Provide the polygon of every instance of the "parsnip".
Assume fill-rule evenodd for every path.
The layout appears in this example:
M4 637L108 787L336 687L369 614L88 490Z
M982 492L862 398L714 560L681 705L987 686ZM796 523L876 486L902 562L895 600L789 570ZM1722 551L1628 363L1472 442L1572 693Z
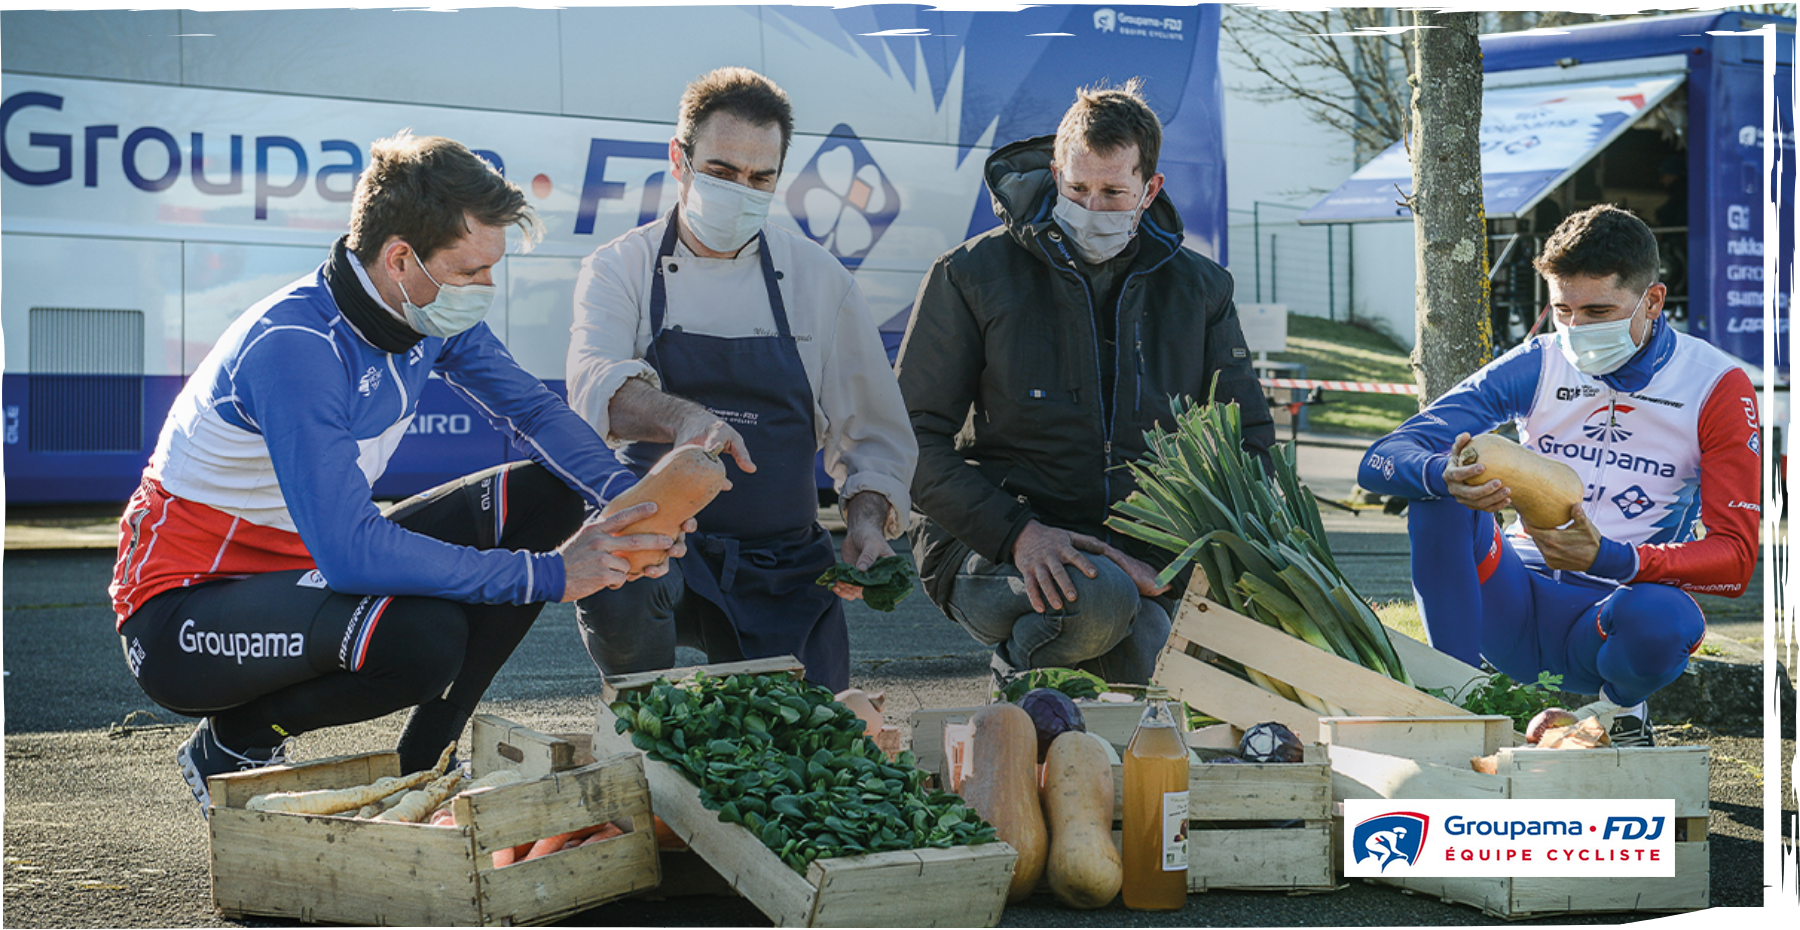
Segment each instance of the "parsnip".
M370 784L339 789L325 789L297 792L277 792L254 796L245 805L247 810L327 815L356 810L374 804L399 792L418 787L442 773L447 766L455 744L451 743L443 751L434 767L402 776L385 776Z
M380 821L419 822L446 799L454 795L463 778L460 772L452 772L437 778L423 788L411 791L394 807L377 815L374 819Z
M246 805L247 810L328 815L357 809L376 802L396 793L417 787L435 777L435 773L428 769L406 776L386 776L370 784L340 789L325 789L301 792L277 793L254 796Z

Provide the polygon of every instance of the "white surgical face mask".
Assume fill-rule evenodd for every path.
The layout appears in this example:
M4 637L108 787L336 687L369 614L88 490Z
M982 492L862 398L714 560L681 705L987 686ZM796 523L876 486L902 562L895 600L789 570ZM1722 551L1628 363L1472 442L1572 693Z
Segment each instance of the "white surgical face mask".
M1147 184L1138 204L1130 209L1118 211L1091 211L1069 198L1059 195L1053 210L1053 216L1068 236L1083 260L1089 264L1099 264L1111 259L1123 250L1134 235L1149 189Z
M1634 340L1630 332L1639 310L1647 297L1647 287L1630 316L1621 320L1572 326L1556 320L1561 350L1566 357L1578 370L1590 375L1599 376L1611 373L1628 361L1641 348Z
M445 285L438 282L420 260L419 267L439 289L437 297L423 307L412 304L402 283L397 280L403 295L403 315L409 326L423 335L448 338L469 329L482 320L490 307L497 289L490 285Z
M773 191L761 191L696 172L684 151L684 168L691 179L682 202L682 220L704 246L715 252L736 252L752 239L766 222L773 196Z

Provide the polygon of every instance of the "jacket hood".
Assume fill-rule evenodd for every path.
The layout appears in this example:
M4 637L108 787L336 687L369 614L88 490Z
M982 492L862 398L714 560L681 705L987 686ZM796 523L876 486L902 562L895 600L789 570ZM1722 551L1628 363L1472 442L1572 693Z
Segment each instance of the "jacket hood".
M993 152L985 162L984 174L991 194L994 213L1021 244L1029 244L1030 239L1054 224L1052 212L1056 199L1055 183L1050 169L1054 147L1054 135L1043 135L1012 143ZM1164 235L1155 237L1179 245L1184 228L1178 212L1164 190L1159 192L1140 222L1140 238L1147 226Z

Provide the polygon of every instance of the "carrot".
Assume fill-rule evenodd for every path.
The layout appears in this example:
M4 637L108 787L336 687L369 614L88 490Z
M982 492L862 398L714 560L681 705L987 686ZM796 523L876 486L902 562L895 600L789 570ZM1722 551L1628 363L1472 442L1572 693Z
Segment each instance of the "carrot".
M533 859L577 846L590 837L611 829L614 835L621 835L622 831L608 823L591 826L541 839L532 844L530 851L522 857L520 861Z
M654 831L658 848L664 850L687 850L687 843L659 817L653 816Z
M613 824L607 824L604 828L594 833L582 841L580 845L585 846L597 843L620 836L625 835L623 831Z
M527 854L521 857L520 861L526 861L538 858L560 850L562 846L574 833L570 832L543 838L536 841Z
M521 860L530 850L535 845L534 841L499 850L493 853L493 860L496 868L507 866Z
M428 823L434 826L455 826L455 818L453 812L447 808L442 807L432 812Z

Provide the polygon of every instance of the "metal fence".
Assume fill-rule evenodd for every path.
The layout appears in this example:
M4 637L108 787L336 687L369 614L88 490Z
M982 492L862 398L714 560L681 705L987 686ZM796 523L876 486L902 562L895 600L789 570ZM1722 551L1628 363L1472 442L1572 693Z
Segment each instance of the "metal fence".
M1230 248L1238 302L1285 303L1289 312L1344 321L1354 321L1353 301L1355 297L1354 244L1347 224L1299 225L1295 220L1305 208L1255 200L1249 209L1229 209Z

